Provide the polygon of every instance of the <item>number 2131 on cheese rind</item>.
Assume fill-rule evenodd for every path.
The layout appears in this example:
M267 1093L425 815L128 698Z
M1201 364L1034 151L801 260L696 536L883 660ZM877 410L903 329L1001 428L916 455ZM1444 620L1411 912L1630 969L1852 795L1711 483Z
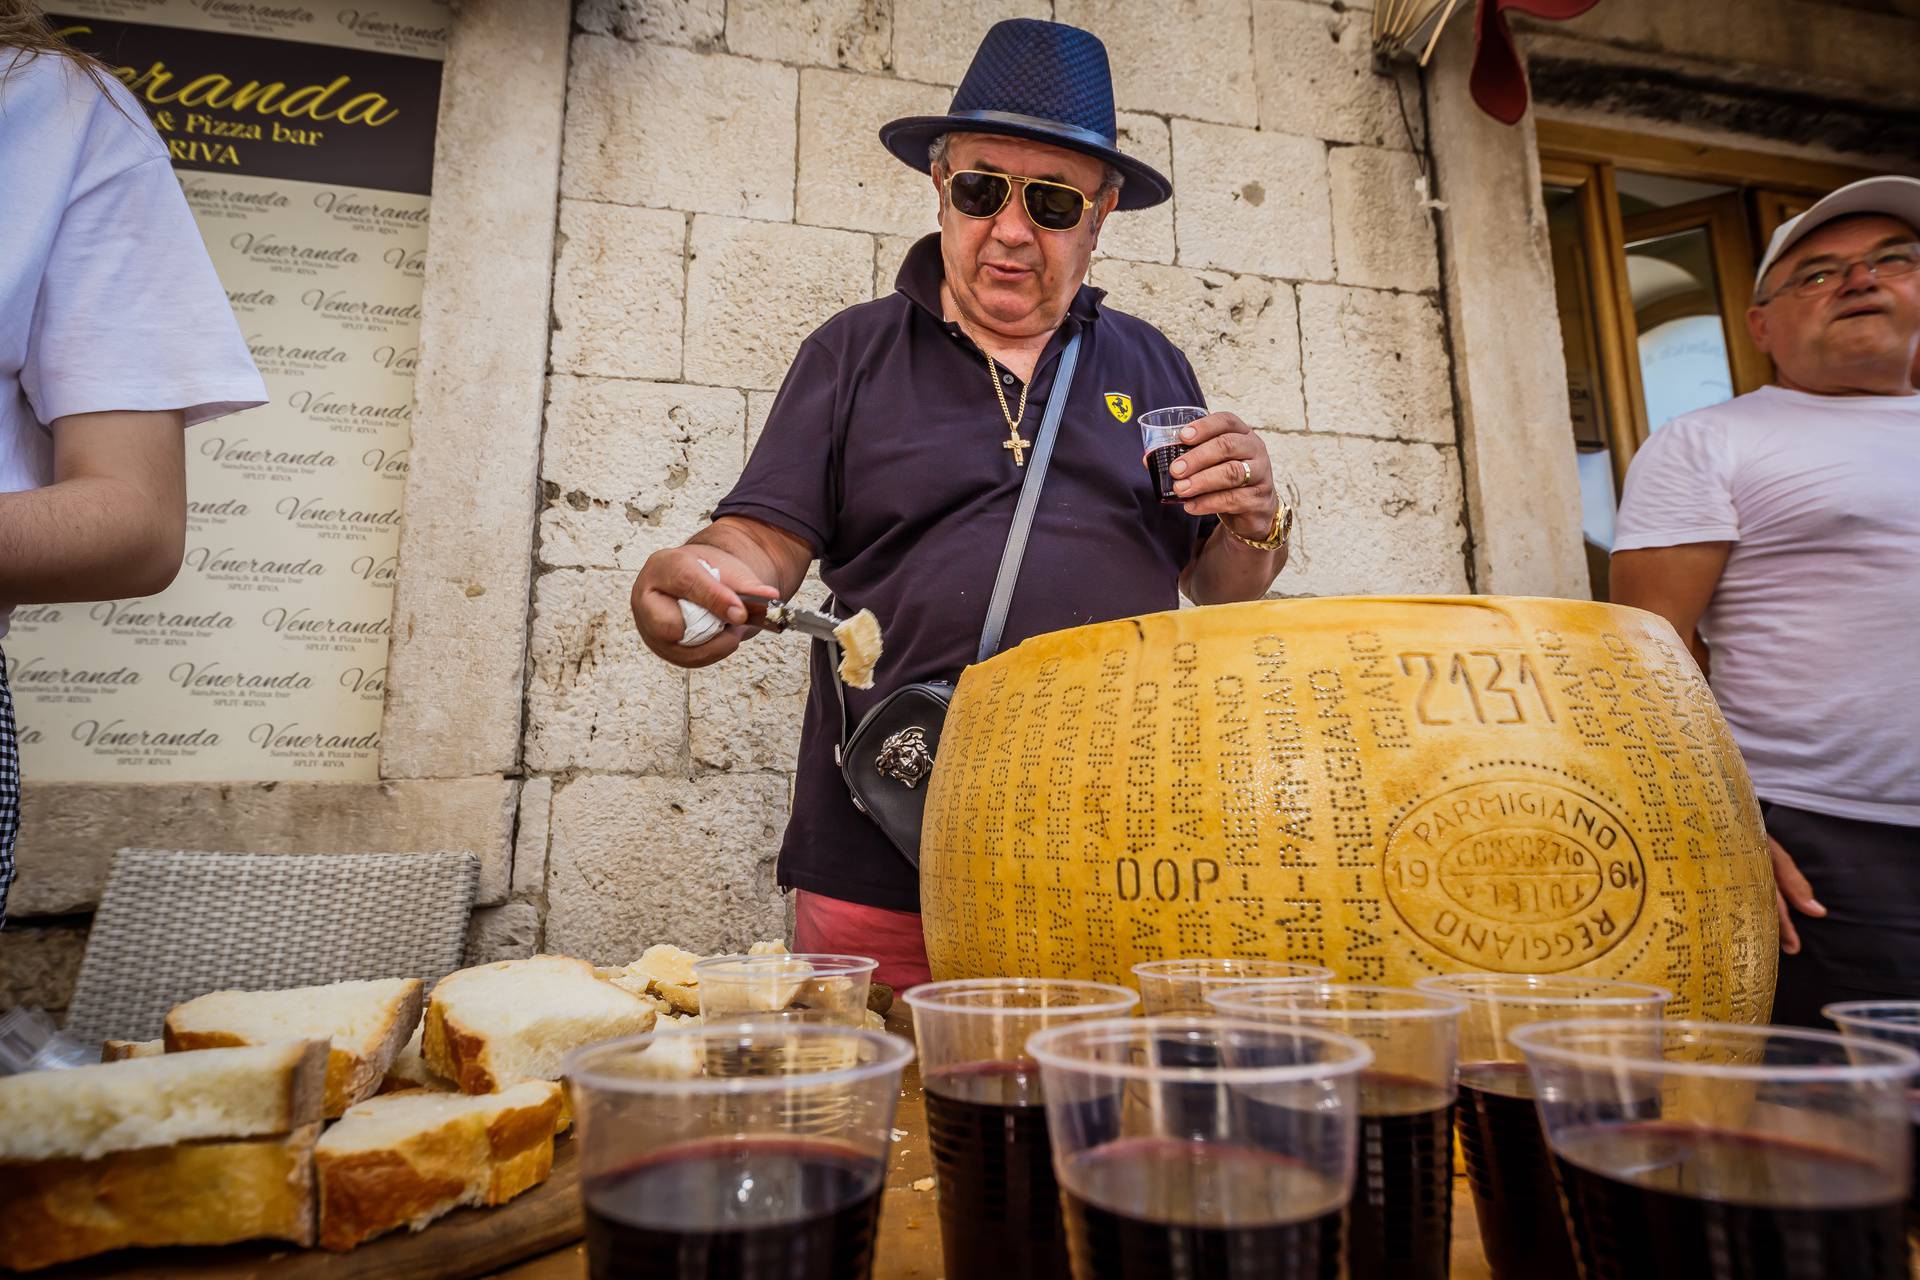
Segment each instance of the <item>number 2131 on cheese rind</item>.
M1758 809L1746 771L1706 683L1669 624L1649 613L1598 603L1502 597L1324 598L1189 609L1040 635L964 673L945 724L922 831L922 908L935 979L1006 974L1122 981L1135 961L1179 956L1264 957L1329 965L1345 980L1399 985L1438 972L1586 973L1661 984L1676 993L1668 1016L1763 1022L1770 1012L1777 952L1773 883Z

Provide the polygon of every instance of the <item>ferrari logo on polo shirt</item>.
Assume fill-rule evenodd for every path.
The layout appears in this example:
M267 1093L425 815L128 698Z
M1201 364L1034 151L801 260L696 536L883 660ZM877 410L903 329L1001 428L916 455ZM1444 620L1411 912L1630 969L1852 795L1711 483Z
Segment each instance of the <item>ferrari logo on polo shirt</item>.
M1105 401L1111 413L1118 422L1125 424L1130 420L1132 412L1132 405L1130 397L1126 394L1109 392L1105 394Z

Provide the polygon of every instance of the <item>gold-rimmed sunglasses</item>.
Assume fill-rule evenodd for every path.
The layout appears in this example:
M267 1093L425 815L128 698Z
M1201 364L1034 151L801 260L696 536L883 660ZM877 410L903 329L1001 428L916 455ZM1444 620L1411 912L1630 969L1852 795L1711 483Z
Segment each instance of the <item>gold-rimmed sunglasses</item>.
M1078 189L1064 183L994 172L974 170L957 170L948 174L943 183L951 206L964 216L984 220L996 218L1010 201L1015 183L1022 187L1022 206L1030 220L1037 228L1059 232L1069 231L1078 226L1094 202Z

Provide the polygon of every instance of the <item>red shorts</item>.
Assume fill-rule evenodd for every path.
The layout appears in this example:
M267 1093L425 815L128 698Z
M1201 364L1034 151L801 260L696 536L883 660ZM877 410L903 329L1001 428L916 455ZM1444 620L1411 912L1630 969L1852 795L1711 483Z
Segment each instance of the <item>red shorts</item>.
M849 954L873 958L879 964L872 978L899 991L931 980L919 914L862 905L796 889L793 951L800 952Z

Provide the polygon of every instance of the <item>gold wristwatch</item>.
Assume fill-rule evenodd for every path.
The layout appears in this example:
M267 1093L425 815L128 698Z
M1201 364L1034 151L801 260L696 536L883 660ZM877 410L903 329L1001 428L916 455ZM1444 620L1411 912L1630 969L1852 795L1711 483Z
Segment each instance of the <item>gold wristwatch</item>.
M1251 548L1265 552L1280 550L1287 545L1293 521L1293 507L1284 500L1279 500L1272 524L1264 540L1254 540L1241 535L1223 518L1222 526L1231 536Z

